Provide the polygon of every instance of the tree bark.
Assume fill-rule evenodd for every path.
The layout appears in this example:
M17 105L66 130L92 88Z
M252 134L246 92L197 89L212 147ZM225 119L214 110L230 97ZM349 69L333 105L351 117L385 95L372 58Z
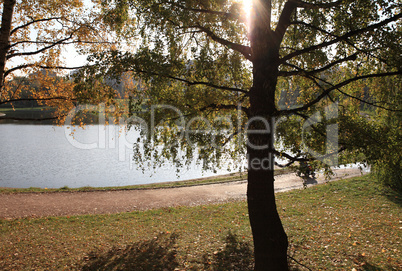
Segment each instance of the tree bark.
M277 111L275 105L275 93L278 75L279 59L279 49L280 41L270 27L271 15L271 0L260 0L258 6L253 10L250 34L251 56L253 67L253 84L248 95L250 100L248 134L248 181L247 196L249 215L254 242L255 270L288 271L287 255L288 240L277 211L274 189L274 141L273 136L274 118Z
M284 230L276 208L274 189L274 179L273 170L257 170L250 167L248 173L248 185L247 196L249 215L254 243L255 266L254 270L259 271L265 270L280 271L288 270L287 255L287 249L288 245L287 236ZM249 159L263 158L252 150L249 153ZM267 154L263 159L267 158Z
M4 84L4 75L5 71L6 59L9 48L9 44L11 28L12 21L14 9L15 3L16 5L16 0L5 0L3 6L2 22L0 32L0 94Z
M247 194L249 217L254 241L255 271L267 270L280 271L288 270L287 255L288 240L277 211L274 189L274 176L273 133L275 109L274 104L274 97L276 85L275 59L261 59L260 64L256 63L254 75L254 83L250 93L250 108L248 136L248 183ZM261 65L264 61L265 65Z
M275 103L275 92L277 81L279 56L275 48L269 47L258 58L254 59L253 66L253 86L250 91L250 108L248 136L248 189L247 194L250 219L254 242L255 264L255 270L270 270L279 271L288 270L287 255L288 240L277 211L274 189L274 136L273 138L274 117L276 112Z

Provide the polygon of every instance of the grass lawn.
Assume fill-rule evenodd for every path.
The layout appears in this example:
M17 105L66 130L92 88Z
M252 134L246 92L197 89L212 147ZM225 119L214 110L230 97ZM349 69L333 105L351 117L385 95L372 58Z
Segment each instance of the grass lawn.
M242 201L223 204L192 207L168 208L148 211L106 215L96 215L65 217L53 217L36 219L0 220L0 270L185 270L251 270L252 262L252 242L247 213L246 203ZM370 176L356 178L320 185L304 190L296 190L277 194L279 211L290 240L289 255L301 264L291 260L293 269L307 270L303 265L313 270L402 270L401 246L402 238L402 200L401 196L382 188L370 180Z

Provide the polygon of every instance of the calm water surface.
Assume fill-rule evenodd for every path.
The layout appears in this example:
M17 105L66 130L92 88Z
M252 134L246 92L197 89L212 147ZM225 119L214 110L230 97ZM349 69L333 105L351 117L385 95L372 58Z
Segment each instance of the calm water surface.
M77 128L74 135L70 135L71 130L64 127L55 127L48 125L31 125L1 124L0 129L0 187L28 188L26 187L57 188L65 186L74 187L90 186L95 187L132 185L182 180L229 173L223 170L216 173L210 172L204 172L194 163L190 170L183 170L178 178L176 174L176 168L171 165L156 170L148 170L143 174L132 161L132 143L138 138L138 132L131 130L127 132L123 127L96 125L87 127L83 130Z

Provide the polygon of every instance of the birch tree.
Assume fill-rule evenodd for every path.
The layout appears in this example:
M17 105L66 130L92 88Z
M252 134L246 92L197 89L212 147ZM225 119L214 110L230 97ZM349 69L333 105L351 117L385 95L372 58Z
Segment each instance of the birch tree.
M374 141L368 136L375 134L373 118L363 115L362 106L366 105L382 112L400 112L400 102L385 99L388 89L373 87L378 80L400 78L402 60L400 20L402 16L400 1L344 0L337 1L267 0L242 1L222 0L128 0L116 1L108 0L104 4L135 20L136 24L126 35L135 38L127 41L125 49L95 54L90 58L96 65L85 70L80 86L103 76L117 76L124 72L141 79L145 86L138 89L134 97L143 97L143 103L149 105L149 111L137 113L144 121L148 117L161 127L141 130L147 137L142 144L135 144L137 163L144 164L152 158L159 160L167 159L183 167L189 159L198 158L206 168L215 168L228 158L247 157L248 184L247 197L250 222L254 242L255 270L288 270L288 239L277 211L274 189L274 165L285 166L297 165L297 162L310 162L327 169L339 163L353 160L370 148ZM182 113L162 107L151 107L156 104L170 105ZM368 96L363 96L366 85L371 84ZM124 24L126 18L119 17L119 22Z

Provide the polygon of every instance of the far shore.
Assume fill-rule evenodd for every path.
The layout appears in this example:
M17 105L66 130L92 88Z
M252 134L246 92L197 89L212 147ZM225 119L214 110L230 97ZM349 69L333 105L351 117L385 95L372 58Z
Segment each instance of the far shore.
M167 188L182 187L195 186L213 184L229 182L234 182L243 181L247 179L247 172L235 172L237 173L232 173L214 176L197 178L193 179L184 180L153 183L124 186L98 187L94 187L86 186L88 187L71 188L66 186L59 188L41 188L37 187L23 188L0 187L0 193L37 193L60 192L78 192L83 191L87 192L92 191L104 191L127 190L155 189ZM275 169L275 176L276 176L293 172L289 169Z

